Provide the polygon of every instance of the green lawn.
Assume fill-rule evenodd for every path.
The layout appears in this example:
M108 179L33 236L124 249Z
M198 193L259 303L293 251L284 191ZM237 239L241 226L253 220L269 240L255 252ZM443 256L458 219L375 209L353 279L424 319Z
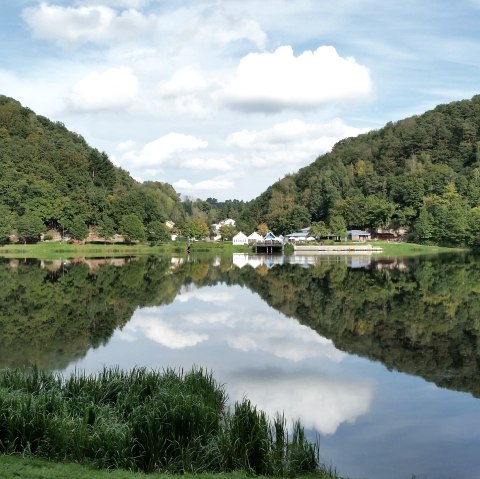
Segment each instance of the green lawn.
M149 474L137 473L121 470L98 470L94 469L89 466L75 463L63 463L55 462L16 455L0 455L0 479L118 479L172 479L172 474L167 474L153 473ZM181 475L182 479L250 479L253 477L244 473L223 473L213 474L209 473L195 474L187 474ZM305 476L296 476L300 479L332 479L340 477L329 473L318 473L320 474Z
M51 242L45 242L34 244L19 244L5 245L0 247L0 257L15 258L62 259L78 257L116 257L146 255L174 254L187 254L187 243L173 242L162 245L151 246L147 244L136 244L132 245L118 244L92 244L78 245L65 243ZM210 251L220 253L237 251L242 252L247 252L251 249L246 246L234 246L229 242L218 243L204 242L196 242L190 244L190 253Z
M465 251L469 250L466 248L453 248L423 245L414 243L395 242L379 241L371 241L368 243L375 247L383 248L383 252L379 253L375 253L375 256L408 256L423 255L443 253L451 253Z
M117 257L147 255L178 254L187 254L188 244L183 242L173 242L160 245L151 246L147 244L138 244L130 245L118 244L114 245L92 244L78 245L63 243L44 242L35 244L16 244L0 246L0 257L14 258L63 259L78 257ZM382 241L371 241L370 244L384 249L383 253L376 253L376 255L399 256L409 256L450 252L469 251L465 248L450 248L435 246L429 246L412 243L394 243ZM190 244L190 253L196 253L211 252L225 254L236 252L252 252L252 248L248 246L234 246L229 242L195 242Z

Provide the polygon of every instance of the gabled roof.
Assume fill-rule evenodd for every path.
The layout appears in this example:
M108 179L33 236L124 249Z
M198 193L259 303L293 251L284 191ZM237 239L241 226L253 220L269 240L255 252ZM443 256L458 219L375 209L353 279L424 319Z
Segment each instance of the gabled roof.
M240 232L236 234L233 238L234 239L247 239L247 236L242 232Z
M255 232L251 233L248 237L248 239L255 239L260 240L258 239L263 239L263 238L259 233Z
M274 234L271 232L267 233L264 237L264 239L274 239L276 238Z

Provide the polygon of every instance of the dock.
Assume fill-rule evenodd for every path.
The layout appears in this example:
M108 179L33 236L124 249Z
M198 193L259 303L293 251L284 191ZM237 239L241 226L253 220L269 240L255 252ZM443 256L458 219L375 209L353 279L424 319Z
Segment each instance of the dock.
M283 251L284 245L283 241L274 239L265 239L267 240L257 241L255 247L255 253L265 253L269 254L276 253L282 253Z
M384 248L375 247L370 244L350 244L346 245L339 244L337 245L294 245L294 249L295 253L315 253L346 254L350 253L365 254L370 254L376 252L382 252Z

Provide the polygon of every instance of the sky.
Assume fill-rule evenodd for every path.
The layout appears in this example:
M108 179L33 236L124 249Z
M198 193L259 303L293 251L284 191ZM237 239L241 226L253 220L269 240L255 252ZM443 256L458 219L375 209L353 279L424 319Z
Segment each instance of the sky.
M480 0L170 0L2 0L0 7L0 93L14 98L25 106L83 136L91 146L106 152L112 161L140 181L168 181L183 197L251 200L263 192L273 182L311 163L341 139L383 127L385 123L425 112L439 104L469 98L480 92Z

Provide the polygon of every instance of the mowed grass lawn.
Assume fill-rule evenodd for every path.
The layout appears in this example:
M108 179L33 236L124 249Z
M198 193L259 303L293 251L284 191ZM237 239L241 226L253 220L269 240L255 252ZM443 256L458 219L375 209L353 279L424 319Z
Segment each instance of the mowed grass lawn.
M98 470L86 465L71 463L53 462L42 459L31 458L18 455L0 455L0 479L172 479L176 478L170 474L151 473L147 474L136 472L137 473L121 470ZM214 474L210 473L194 474L185 474L180 477L183 479L251 479L253 475L249 475L239 472L223 473ZM328 479L339 478L339 476L324 472L317 473L319 474L296 476L299 479Z

